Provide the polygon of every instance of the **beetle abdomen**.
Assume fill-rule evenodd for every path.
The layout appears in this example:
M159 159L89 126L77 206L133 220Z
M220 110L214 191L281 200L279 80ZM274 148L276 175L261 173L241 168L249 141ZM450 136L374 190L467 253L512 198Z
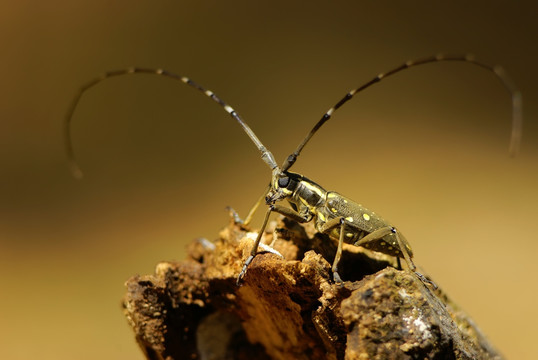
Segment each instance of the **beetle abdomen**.
M392 227L392 225L381 217L372 211L344 196L335 192L328 192L325 205L323 207L322 215L326 218L324 222L331 219L343 217L346 223L344 238L345 243L355 243L365 236L376 230L383 228ZM377 239L373 239L360 245L365 248L392 256L403 257L403 256L394 232ZM338 241L340 234L340 227L333 229L328 235L332 238ZM408 253L412 258L412 251L406 239L400 233L400 238Z

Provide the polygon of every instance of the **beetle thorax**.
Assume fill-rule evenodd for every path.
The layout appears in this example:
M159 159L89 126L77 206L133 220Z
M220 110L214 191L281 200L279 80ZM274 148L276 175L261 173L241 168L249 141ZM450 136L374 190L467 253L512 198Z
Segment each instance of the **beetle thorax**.
M326 190L319 185L300 174L288 172L274 172L271 187L266 200L268 204L283 200L288 200L293 209L303 215L311 214L315 216L317 207L321 206L326 200Z
M299 209L303 207L308 207L311 213L314 214L316 213L316 209L323 204L326 200L326 190L316 183L302 176L295 191L289 199L290 203L294 203L297 207Z

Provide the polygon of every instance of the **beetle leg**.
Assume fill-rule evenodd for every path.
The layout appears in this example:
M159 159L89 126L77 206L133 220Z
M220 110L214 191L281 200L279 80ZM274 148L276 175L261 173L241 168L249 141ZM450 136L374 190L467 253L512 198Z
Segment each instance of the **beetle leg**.
M262 195L250 210L247 216L243 222L241 223L244 225L248 225L251 221L255 213L259 207L265 200L265 198L270 188L270 185L264 192Z
M405 260L408 266L411 271L415 272L416 267L412 261L410 256L408 252L401 239L399 231L395 228L390 226L386 226L378 229L372 232L358 241L353 244L356 246L363 246L369 242L381 239L386 236L392 233L394 234L398 244L399 249Z
M281 205L275 204L271 206L272 210L291 219L296 221L300 223L304 223L308 222L312 219L312 215L303 215L290 208Z
M269 206L267 211L262 225L260 229L257 237L249 256L245 262L236 282L238 286L239 285L246 272L248 267L253 260L257 253L258 248L265 229L267 225L270 214L274 211L292 219L298 222L303 223L307 222L311 220L312 216L304 216L293 210L287 207L275 204Z
M343 282L342 281L338 273L338 265L341 257L344 237L345 229L345 222L344 218L340 218L340 233L337 251L332 266L333 278L335 282L340 284Z
M237 212L231 206L227 206L226 209L229 213L230 217L233 221L234 224L238 225L242 225L246 222L244 221L243 221Z
M264 201L269 189L269 186L264 192L262 195L250 210L246 218L243 220L233 208L229 206L226 207L234 223L234 224L239 225L248 226L248 225L251 221L255 213L259 207Z
M393 228L389 226L381 228L380 228L370 233L354 243L354 246L362 246L367 243L376 240L380 239L393 232L392 230Z
M410 270L414 272L417 277L425 284L428 284L432 286L434 290L438 288L438 286L432 281L428 279L422 274L417 271L416 272L416 267L412 261L399 235L399 231L397 229L393 228L392 228L399 245L400 249L401 249Z
M335 218L330 220L323 224L322 228L320 229L322 233L328 234L331 230L339 226L340 226L340 231L337 251L332 265L333 278L336 283L343 283L338 273L338 264L341 257L343 244L344 240L345 228L346 220L342 217L338 217L340 218Z
M417 277L424 283L430 284L435 289L437 289L437 285L416 270L417 269L410 256L407 249L404 245L399 232L395 227L387 226L376 230L366 236L354 244L356 246L362 246L367 243L374 240L380 239L389 234L392 233L394 234L398 244L399 249L405 260L409 270L416 274ZM399 260L399 257L396 258Z
M269 206L267 211L263 222L255 242L251 250L250 255L245 262L241 271L237 279L236 284L239 285L246 272L249 265L253 260L257 253L257 250L267 223L270 215L273 209L273 206Z
M394 228L391 228L391 232L393 232L394 233L398 243L398 245L410 270L414 272L416 272L416 267L414 263L413 263L409 254L401 239L400 234L398 230Z

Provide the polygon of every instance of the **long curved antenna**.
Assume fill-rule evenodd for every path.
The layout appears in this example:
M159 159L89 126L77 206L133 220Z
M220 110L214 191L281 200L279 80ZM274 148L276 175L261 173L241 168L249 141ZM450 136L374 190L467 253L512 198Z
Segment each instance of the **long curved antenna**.
M337 103L325 113L303 140L294 152L290 154L282 166L282 171L287 171L295 162L302 150L311 138L325 122L329 120L335 111L352 98L356 94L389 76L409 68L429 63L445 61L456 61L469 63L486 69L494 73L510 94L512 99L512 128L509 152L513 157L518 151L522 133L522 103L521 94L503 69L499 66L491 66L475 60L472 55L445 55L442 54L438 55L409 61L387 72L380 74L371 80L355 89L350 91Z
M71 124L73 114L82 96L85 92L99 83L109 78L118 76L134 74L146 74L159 75L183 82L201 92L213 100L223 108L233 119L237 121L262 154L261 156L264 162L273 170L278 167L272 153L265 147L254 133L234 109L211 91L204 88L188 78L183 76L177 75L162 69L136 68L130 68L121 70L107 72L100 76L90 81L81 87L73 99L66 115L64 126L64 132L66 151L69 163L73 176L77 178L82 178L83 174L76 160L71 139Z

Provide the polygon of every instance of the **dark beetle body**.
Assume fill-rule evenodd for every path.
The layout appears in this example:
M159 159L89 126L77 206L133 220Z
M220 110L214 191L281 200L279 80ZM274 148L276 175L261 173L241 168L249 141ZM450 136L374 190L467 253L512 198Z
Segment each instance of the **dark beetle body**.
M284 196L296 212L307 222L313 220L318 231L326 234L336 241L340 239L340 227L327 228L326 226L331 220L344 218L345 224L344 242L354 244L370 233L381 228L392 227L392 225L369 209L336 192L328 191L313 181L299 174L289 172L285 172L280 179L289 179L285 181L277 181L274 185L278 187L273 189L274 194L270 197L270 201L281 200ZM360 245L368 249L392 256L403 257L394 233L390 233L378 239L372 240ZM413 255L410 245L400 233L400 237L409 255ZM277 195L278 190L282 190L281 195Z

